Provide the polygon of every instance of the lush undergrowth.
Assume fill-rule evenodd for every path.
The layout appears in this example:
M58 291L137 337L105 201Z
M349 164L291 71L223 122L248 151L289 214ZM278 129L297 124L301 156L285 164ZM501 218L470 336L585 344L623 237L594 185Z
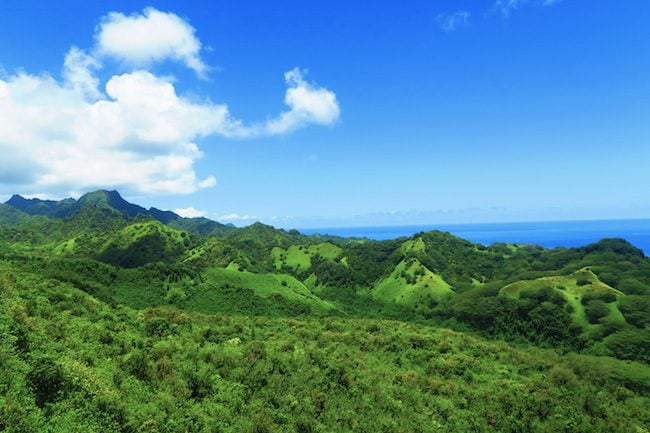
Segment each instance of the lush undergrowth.
M491 342L452 331L396 321L334 318L274 318L233 315L205 315L165 308L138 311L123 307L112 307L71 286L3 267L1 280L0 339L0 430L11 432L183 432L366 432L370 431L411 432L448 431L643 432L650 421L650 373L647 367L635 363L577 355L560 356L555 351L538 349L518 350L503 342Z

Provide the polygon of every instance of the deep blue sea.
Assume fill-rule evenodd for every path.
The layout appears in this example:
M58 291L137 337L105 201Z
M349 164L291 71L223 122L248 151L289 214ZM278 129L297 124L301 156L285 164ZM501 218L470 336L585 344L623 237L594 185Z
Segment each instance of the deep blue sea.
M498 223L431 225L368 227L349 227L306 229L300 229L303 234L325 234L346 237L365 237L370 239L381 240L397 238L403 236L409 236L422 231L437 230L446 231L467 240L485 245L489 245L496 242L505 242L523 244L535 244L550 248L559 246L568 247L584 246L604 238L623 238L645 252L646 256L650 256L650 219L632 220L569 221Z

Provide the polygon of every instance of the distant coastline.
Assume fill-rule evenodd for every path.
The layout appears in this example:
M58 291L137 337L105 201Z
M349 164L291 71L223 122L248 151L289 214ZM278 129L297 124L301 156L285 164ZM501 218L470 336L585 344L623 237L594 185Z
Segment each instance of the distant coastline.
M415 234L422 231L437 230L445 231L467 240L485 245L500 242L541 245L548 248L561 247L580 247L604 238L621 238L627 240L650 257L650 219L630 219L624 220L549 221L531 222L482 223L462 224L441 224L398 226L352 227L334 227L299 229L303 234L323 234L346 237L363 237L376 240L391 239Z

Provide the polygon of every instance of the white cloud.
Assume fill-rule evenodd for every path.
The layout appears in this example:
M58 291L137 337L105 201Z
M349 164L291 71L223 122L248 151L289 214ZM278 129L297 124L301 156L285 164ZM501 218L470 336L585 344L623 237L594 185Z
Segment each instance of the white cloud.
M245 215L240 215L236 213L228 213L230 214L225 214L218 217L217 218L218 221L227 222L248 222L261 219L257 216Z
M182 208L174 209L174 213L175 213L180 216L186 218L190 218L205 217L209 214L207 212L196 209L192 207L187 207L189 208Z
M0 81L0 147L3 154L3 165L20 167L15 180L2 178L5 183L28 184L32 191L60 190L65 192L112 186L139 193L186 193L215 184L214 178L198 179L193 168L193 163L203 155L193 140L211 133L227 133L229 122L226 107L208 103L195 104L177 96L171 83L144 71L135 72L112 77L106 85L107 97L92 102L86 98L87 87L59 83L49 76L35 76L21 73ZM27 178L20 178L20 172L29 173Z
M304 80L303 73L299 68L295 68L285 74L285 80L288 86L285 96L285 103L289 106L290 110L283 113L275 119L268 121L263 129L268 134L280 134L285 133L310 123L328 125L337 121L340 115L340 108L335 94L327 89L310 84Z
M307 124L332 124L338 119L340 112L336 96L333 92L305 81L297 68L285 74L287 85L285 100L289 110L266 122L248 124L231 116L227 105L187 98L178 94L172 80L141 69L110 77L104 84L96 74L103 64L88 51L73 47L66 53L61 82L50 75L36 75L20 72L0 78L0 169L0 190L4 193L25 193L65 194L97 188L116 188L131 194L189 193L216 185L214 176L199 178L193 164L204 155L196 144L202 138L214 135L243 138L286 133ZM157 17L159 12L148 8L139 19L111 14L102 24Z
M520 4L527 0L496 0L494 7L498 10L505 15L509 15L510 12L519 8Z
M94 75L94 71L101 66L99 61L76 47L72 47L68 52L65 57L63 74L66 84L74 90L84 95L90 99L97 99L102 96L99 87L99 79Z
M96 32L95 37L99 53L122 61L130 65L138 67L148 66L152 63L170 59L183 62L187 67L193 70L200 76L204 76L208 68L200 58L201 43L195 34L195 30L189 23L173 13L165 13L150 7L145 9L142 14L135 14L127 16L119 12L111 12L103 19Z
M496 0L494 7L504 15L507 16L513 11L514 11L525 5L529 4L545 6L552 6L559 3L564 0Z
M448 13L444 13L440 14L436 17L436 21L442 30L446 32L452 32L456 30L460 27L464 27L468 25L470 16L471 14L467 11L463 10L459 10L454 12Z

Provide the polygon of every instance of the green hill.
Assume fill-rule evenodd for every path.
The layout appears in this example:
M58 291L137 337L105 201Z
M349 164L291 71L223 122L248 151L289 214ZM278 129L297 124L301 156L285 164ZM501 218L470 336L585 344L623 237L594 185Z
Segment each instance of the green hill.
M290 275L262 274L247 272L234 262L229 267L223 268L214 267L207 270L203 275L203 281L194 289L190 296L201 296L201 299L190 299L195 306L193 310L205 312L219 311L223 308L211 307L215 302L207 299L214 296L219 297L218 291L232 289L243 294L250 291L254 295L280 303L287 303L286 308L294 308L305 312L322 313L333 309L334 307L331 303L321 300L316 296L302 283Z
M14 226L12 225L16 225L22 221L27 217L27 214L13 207L6 204L0 204L0 224Z
M607 320L614 322L625 323L625 319L617 307L617 301L619 297L626 296L620 291L615 289L604 283L588 268L583 268L567 276L558 276L544 277L533 280L520 281L503 287L500 291L502 295L518 299L523 291L529 294L549 288L565 297L571 307L573 318L576 324L585 327L591 326L593 322ZM598 318L589 310L594 308L594 302L609 304ZM591 316L594 320L589 320L587 312Z
M387 302L394 302L398 304L413 306L419 304L435 302L435 303L454 293L450 285L446 283L441 276L432 272L424 266L416 259L412 258L400 262L389 276L379 282L372 290L372 295L375 299Z
M132 224L113 234L98 253L98 257L104 262L125 267L135 267L154 262L172 262L179 259L187 253L192 243L191 237L188 233L168 227L156 221L141 221Z
M255 270L269 272L275 269L275 260L272 252L275 247L288 248L294 245L303 245L308 242L308 238L295 231L291 233L284 230L279 230L267 225L258 222L246 227L230 231L225 236L226 240L245 255L251 258Z
M401 253L405 255L414 254L420 254L426 252L426 246L422 238L420 237L414 239L410 239L406 241L401 245L399 249Z
M176 218L171 219L167 224L172 227L190 232L202 236L216 235L217 236L223 236L232 231L235 227L222 224L204 217L184 218L179 217L175 214ZM154 214L154 218L159 219Z

